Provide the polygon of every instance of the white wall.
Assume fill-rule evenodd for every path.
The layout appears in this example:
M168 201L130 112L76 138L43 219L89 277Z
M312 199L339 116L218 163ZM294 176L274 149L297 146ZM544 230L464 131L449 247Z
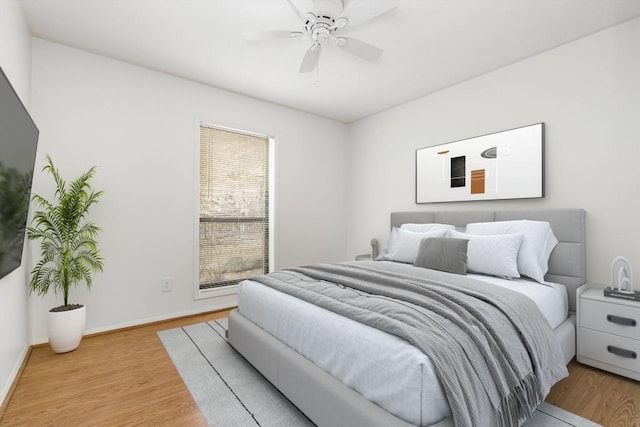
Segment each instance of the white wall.
M24 258L21 266L0 281L0 405L3 402L26 354L28 347L26 272L25 265L28 261ZM31 37L25 22L20 4L17 0L0 0L0 65L9 79L24 104L29 108L30 102L31 66Z
M224 126L270 135L276 139L276 268L304 263L343 260L346 255L346 125L91 54L39 39L33 39L33 115L41 131L37 171L43 163L43 155L48 152L65 177L73 178L94 164L99 168L93 185L107 192L91 217L104 230L99 239L105 262L105 272L96 275L93 290L78 289L72 291L72 300L88 305L87 330L91 332L235 304L235 297L193 301L194 271L194 163L197 121L201 120ZM46 311L61 302L50 295L44 298L31 297L32 341L39 342L46 339ZM50 195L53 186L48 176L37 174L34 178L34 192ZM160 277L172 277L174 290L168 293L160 292Z
M588 254L588 277L591 282L607 283L610 276L610 263L616 255L627 255L640 278L640 222L638 216L640 205L640 128L638 124L640 109L640 18L398 107L356 122L349 127L349 231L348 256L367 252L372 236L386 241L390 212L395 210L522 209L581 207L587 210ZM415 149L545 121L546 177L546 195L544 199L513 201L476 202L415 205Z

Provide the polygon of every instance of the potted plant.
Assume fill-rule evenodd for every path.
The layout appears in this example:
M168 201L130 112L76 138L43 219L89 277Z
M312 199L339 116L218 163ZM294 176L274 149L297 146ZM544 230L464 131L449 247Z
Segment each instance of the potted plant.
M48 320L49 342L55 353L63 353L77 348L83 336L86 316L86 307L80 304L69 304L68 298L70 288L84 281L90 290L92 283L92 274L103 270L103 262L96 241L100 228L85 219L92 205L96 204L103 192L92 190L89 182L95 173L95 166L67 185L53 164L51 157L46 155L47 163L43 169L53 177L56 187L52 202L35 193L32 198L38 210L33 215L32 226L28 228L28 239L40 241L41 258L32 271L29 286L30 291L44 296L52 286L55 293L62 292L64 304L49 311Z

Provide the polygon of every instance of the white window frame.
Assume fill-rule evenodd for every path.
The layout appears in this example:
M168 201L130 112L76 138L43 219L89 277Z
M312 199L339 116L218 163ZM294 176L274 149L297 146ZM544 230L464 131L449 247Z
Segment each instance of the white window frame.
M199 262L199 256L200 244L199 240L200 222L200 194L199 190L200 178L200 125L216 128L222 130L260 137L268 139L269 161L269 268L269 272L274 271L275 264L275 238L276 234L275 221L275 147L275 138L267 135L213 124L202 120L197 120L195 127L194 162L194 199L193 222L194 226L193 231L193 244L194 300L199 300L220 297L237 294L238 284L206 289L200 289L199 276L200 267Z

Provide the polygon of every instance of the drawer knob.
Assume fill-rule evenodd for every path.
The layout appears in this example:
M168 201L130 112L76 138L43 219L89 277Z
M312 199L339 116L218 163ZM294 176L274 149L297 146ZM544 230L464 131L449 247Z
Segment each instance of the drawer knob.
M627 358L636 359L638 354L634 351L628 350L613 346L607 346L607 351L613 354L623 357Z
M625 326L630 326L634 327L637 325L637 321L634 319L619 316L613 315L607 315L606 317L607 321L620 325Z

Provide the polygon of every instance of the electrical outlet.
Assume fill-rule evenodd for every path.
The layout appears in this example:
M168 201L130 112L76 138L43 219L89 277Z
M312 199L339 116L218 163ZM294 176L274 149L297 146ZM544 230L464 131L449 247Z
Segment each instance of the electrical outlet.
M161 288L162 292L170 292L172 289L172 279L169 277L164 277L166 278L161 278Z

